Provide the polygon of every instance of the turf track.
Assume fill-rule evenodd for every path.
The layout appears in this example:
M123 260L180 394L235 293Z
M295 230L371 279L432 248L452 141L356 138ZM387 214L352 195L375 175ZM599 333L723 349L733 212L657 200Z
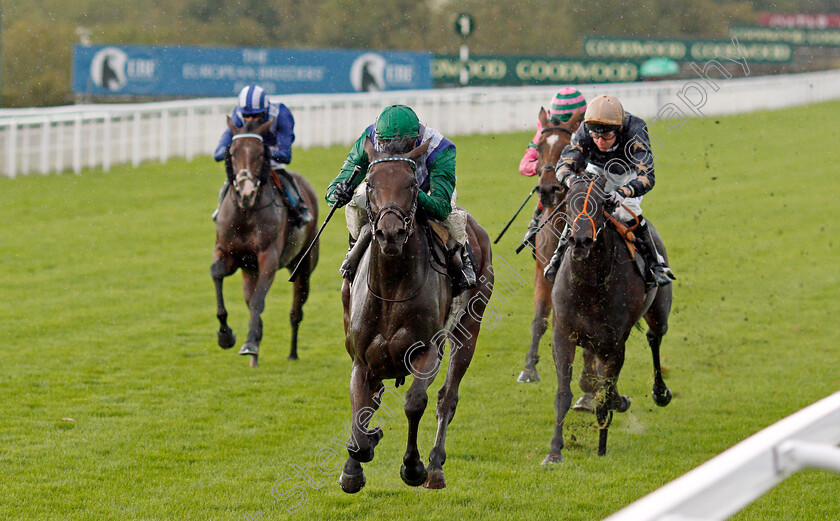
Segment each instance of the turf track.
M384 519L600 519L680 475L759 430L840 388L837 318L840 310L840 226L834 213L840 187L837 118L840 102L787 110L691 121L672 135L659 128L657 186L645 200L645 213L662 232L677 276L671 328L663 343L663 365L675 400L665 409L653 406L651 364L642 333L633 332L619 388L634 399L630 411L614 420L607 457L596 457L597 432L591 415L569 414L564 465L540 467L552 433L555 384L547 336L543 343L539 385L516 384L528 344L533 268L530 257L512 253L528 217L524 212L493 253L513 266L528 283L494 301L501 316L498 326L481 334L475 358L461 388L461 401L447 441L446 490L436 492L405 487L398 476L405 440L405 419L396 401L386 402L397 414L382 417L385 434L374 461L366 466L368 487L353 497L339 491L336 474L325 476L309 466L310 484L295 472L329 453L332 437L344 438L349 412L349 360L342 345L338 266L347 246L341 213L327 229L300 333L300 362L287 362L290 290L281 275L268 296L260 369L250 370L245 359L215 346L215 304L209 270L214 233L211 216L223 169L208 158L71 174L0 179L0 519L99 520ZM531 132L457 138L459 200L495 236L534 184L515 171ZM810 470L794 477L734 518L738 520L840 519L840 476ZM294 166L321 192L343 162L346 148L295 150ZM238 273L226 283L231 326L244 339L247 320ZM420 427L421 453L427 458L435 430L431 406Z

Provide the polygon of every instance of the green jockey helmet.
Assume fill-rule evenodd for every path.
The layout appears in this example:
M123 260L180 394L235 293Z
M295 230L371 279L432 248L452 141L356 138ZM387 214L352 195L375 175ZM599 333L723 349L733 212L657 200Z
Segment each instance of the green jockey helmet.
M412 109L404 105L392 105L385 108L378 117L375 124L375 132L377 140L390 140L404 138L419 137L420 133L418 117Z

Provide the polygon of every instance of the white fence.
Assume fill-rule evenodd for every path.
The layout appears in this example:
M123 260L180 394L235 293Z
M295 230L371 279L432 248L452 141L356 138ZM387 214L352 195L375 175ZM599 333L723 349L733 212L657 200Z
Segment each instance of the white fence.
M136 165L148 160L165 161L174 157L191 158L212 153L224 128L225 116L234 108L234 97L136 104L83 105L38 109L0 109L0 174L9 177L33 173L45 174L70 170L77 173L87 167L100 167L107 171L113 164L130 163ZM296 120L296 145L304 148L352 143L385 105L402 102L414 107L422 120L449 136L520 131L534 128L539 106L547 106L555 92L555 87L500 88L496 87L384 92L369 94L295 95L276 98L291 108ZM629 111L645 118L666 117L663 107L672 107L668 117L727 114L793 106L840 98L840 70L816 73L707 81L700 79L642 83L585 85L580 87L587 100L598 94L609 93L618 96Z
M607 518L603 521L717 521L727 519L797 471L807 468L825 469L840 473L840 420L840 391L778 422L743 441L700 466ZM835 494L824 500L837 503L839 497Z

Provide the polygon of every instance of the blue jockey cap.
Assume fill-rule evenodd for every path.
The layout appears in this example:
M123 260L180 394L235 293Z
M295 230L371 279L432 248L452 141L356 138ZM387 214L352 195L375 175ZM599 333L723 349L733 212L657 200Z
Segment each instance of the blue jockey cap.
M262 87L252 84L241 90L238 97L238 105L243 115L267 114L270 104L266 93Z

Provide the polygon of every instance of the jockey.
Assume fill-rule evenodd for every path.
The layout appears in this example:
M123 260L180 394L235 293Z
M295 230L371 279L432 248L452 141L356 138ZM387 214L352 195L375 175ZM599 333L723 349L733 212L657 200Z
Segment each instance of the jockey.
M560 89L552 100L548 115L550 121L555 124L569 121L574 114L579 113L582 117L587 107L584 96L574 87L568 86ZM537 146L542 130L542 125L538 120L536 133L519 164L519 171L521 175L532 177L537 175L536 166L538 158ZM543 208L538 201L523 242L535 248L535 239ZM570 130L576 131L580 123Z
M293 178L285 169L286 164L290 163L292 154L291 146L295 139L294 130L294 119L289 109L282 103L271 104L265 91L261 87L252 84L242 89L238 96L238 102L230 117L235 127L243 128L249 120L256 120L260 125L271 118L273 122L263 142L269 147L271 168L276 172L283 185L281 192L290 210L290 221L295 226L303 226L311 221L312 217L301 196L298 188ZM215 161L224 161L232 141L232 134L229 128L225 128L214 154ZM230 185L230 180L226 179L225 183L220 191L219 208ZM214 221L219 210L218 207L213 215Z
M364 150L365 141L369 139L377 150L382 150L386 144L396 145L395 153L407 153L426 141L431 141L427 151L417 162L416 176L420 187L418 195L418 207L424 211L428 217L438 221L451 232L448 246L454 294L476 286L476 275L468 250L466 229L467 213L455 205L455 175L456 149L454 144L435 129L420 124L418 117L411 108L403 105L391 105L382 110L375 123L367 127L352 147L337 177L329 184L325 198L329 205L340 207L347 205L345 215L351 238L351 247L339 271L343 277L352 282L359 262L371 240L372 234L366 213L366 183L362 183L371 162ZM364 175L352 176L358 167Z
M654 163L646 123L640 118L625 112L619 100L613 96L601 95L592 100L585 113L583 125L576 131L557 165L556 176L561 183L569 187L574 177L585 169L589 173L607 176L605 199L616 207L612 215L621 222L634 222L633 214L638 217L640 223L636 233L641 242L641 249L649 267L652 282L659 286L670 284L675 277L657 250L646 221L642 216L641 197L654 187ZM552 282L562 259L562 250L571 231L567 222L559 244L543 273Z

